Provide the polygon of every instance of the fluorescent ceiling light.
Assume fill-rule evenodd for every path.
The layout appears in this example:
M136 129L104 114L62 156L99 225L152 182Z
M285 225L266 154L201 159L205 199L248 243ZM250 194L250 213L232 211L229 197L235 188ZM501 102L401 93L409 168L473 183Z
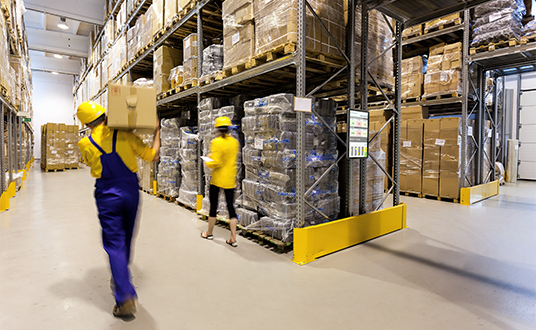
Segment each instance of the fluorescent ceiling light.
M61 16L60 21L57 25L60 29L65 29L63 30L69 29L69 27L66 23L66 20L63 16L62 18Z
M508 69L504 69L503 72L508 72L517 71L517 69L515 68L510 68Z
M524 66L520 68L522 70L531 69L535 68L531 65L527 66Z
M58 54L54 54L54 57L60 59L64 58L63 57L63 56Z
M56 75L60 74L58 72L54 71L50 73L52 73L52 74Z

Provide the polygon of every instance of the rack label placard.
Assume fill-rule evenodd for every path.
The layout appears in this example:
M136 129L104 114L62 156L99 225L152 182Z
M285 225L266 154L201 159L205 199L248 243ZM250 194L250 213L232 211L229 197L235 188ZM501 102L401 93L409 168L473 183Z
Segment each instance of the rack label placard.
M369 126L369 113L365 111L350 110L348 111L347 126L347 155L349 159L360 159L368 157Z

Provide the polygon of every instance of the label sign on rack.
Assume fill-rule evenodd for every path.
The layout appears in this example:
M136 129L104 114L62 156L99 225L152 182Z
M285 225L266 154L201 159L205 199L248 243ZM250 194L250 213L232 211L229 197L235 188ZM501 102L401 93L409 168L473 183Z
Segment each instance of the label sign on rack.
M368 157L369 126L369 113L365 111L360 111L352 109L348 111L347 126L347 155L349 159L363 159Z

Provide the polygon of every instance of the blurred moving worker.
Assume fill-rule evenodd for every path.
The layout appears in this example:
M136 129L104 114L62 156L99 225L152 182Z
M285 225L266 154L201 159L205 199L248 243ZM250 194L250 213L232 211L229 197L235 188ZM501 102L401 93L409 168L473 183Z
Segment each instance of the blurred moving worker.
M231 120L227 117L218 117L215 122L215 126L219 136L212 140L209 157L211 159L205 159L207 167L213 169L209 192L210 208L208 223L208 230L201 233L201 237L209 240L213 240L213 231L216 221L216 216L220 189L224 189L225 198L229 214L231 234L230 239L225 242L233 247L237 247L236 231L237 221L234 205L234 195L237 184L236 180L237 170L237 166L236 161L239 148L239 142L234 138L229 135L229 128L232 124Z
M113 315L119 317L130 317L137 311L135 301L137 294L131 282L129 267L132 237L134 232L139 201L139 189L137 173L137 156L148 162L158 161L160 145L160 129L158 124L154 137L153 148L149 147L137 136L131 132L112 130L107 125L106 109L98 104L88 101L78 107L77 116L81 122L92 130L90 136L84 138L78 143L84 162L91 167L91 175L96 178L95 191L95 196L102 233L103 246L109 257L110 266L112 275L112 283L116 304L113 308Z

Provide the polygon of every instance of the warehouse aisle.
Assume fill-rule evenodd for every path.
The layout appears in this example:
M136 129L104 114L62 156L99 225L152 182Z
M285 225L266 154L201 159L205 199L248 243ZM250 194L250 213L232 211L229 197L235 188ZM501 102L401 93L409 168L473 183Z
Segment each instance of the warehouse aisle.
M191 212L143 193L141 217L132 270L139 297L137 319L127 323L111 316L113 301L108 282L110 277L105 253L101 246L99 226L93 199L93 180L86 169L55 173L42 173L36 163L23 189L11 202L12 210L0 214L0 329L294 329L536 329L536 220L536 183L520 182L517 187L504 187L501 196L470 207L434 201L402 197L408 205L408 229L372 241L323 258L304 267L291 263L292 253L277 254L239 236L239 248L233 249L224 243L229 231L217 227L214 242L199 239L199 233L207 226Z

